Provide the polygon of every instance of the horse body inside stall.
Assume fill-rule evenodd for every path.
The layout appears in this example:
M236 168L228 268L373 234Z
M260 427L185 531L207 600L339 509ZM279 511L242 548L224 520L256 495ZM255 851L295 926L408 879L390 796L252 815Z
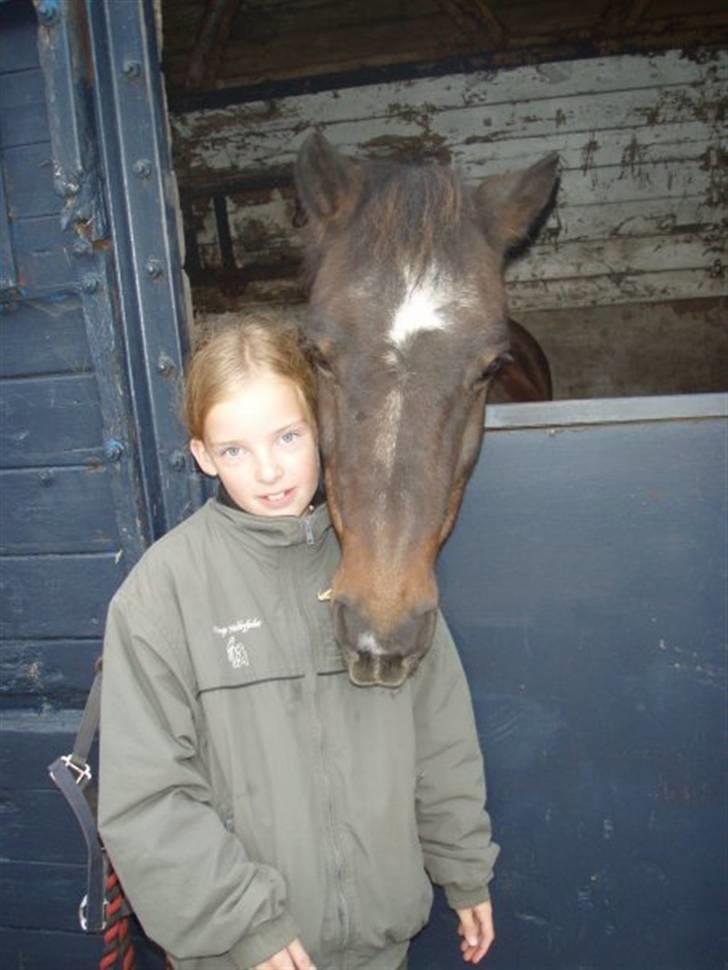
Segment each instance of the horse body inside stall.
M399 686L414 669L431 644L436 618L437 592L433 563L452 526L481 445L486 394L498 400L544 400L552 394L548 364L534 337L508 317L502 267L509 249L523 240L553 194L557 160L553 155L523 171L490 177L470 189L450 167L366 162L344 157L321 136L313 134L302 147L296 165L297 188L307 216L307 260L311 278L310 306L305 330L318 369L320 438L329 504L342 547L342 562L333 583L333 606L336 634L355 684Z

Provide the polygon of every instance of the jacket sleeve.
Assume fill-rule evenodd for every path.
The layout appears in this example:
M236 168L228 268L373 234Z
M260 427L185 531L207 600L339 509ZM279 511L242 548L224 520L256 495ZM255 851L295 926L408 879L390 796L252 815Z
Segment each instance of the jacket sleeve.
M454 908L472 906L489 899L488 887L499 848L492 840L490 819L485 809L486 791L483 764L469 690L456 648L443 618L439 616L434 641L416 674L415 711L417 762L416 806L419 835L428 874L434 883L443 886L449 905Z
M109 610L104 646L100 749L99 829L128 899L147 933L173 957L184 958L226 954L235 968L250 968L289 944L299 933L286 908L286 887L282 876L274 868L249 860L239 838L227 829L213 802L204 764L199 752L196 719L197 707L191 673L185 670L185 651L173 649L151 619L117 594Z

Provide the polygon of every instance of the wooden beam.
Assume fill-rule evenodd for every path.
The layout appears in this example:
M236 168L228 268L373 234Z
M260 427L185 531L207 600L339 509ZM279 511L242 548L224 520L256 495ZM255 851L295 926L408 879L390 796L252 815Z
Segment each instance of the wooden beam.
M596 26L596 32L603 33L625 34L637 26L651 0L608 0Z
M241 0L208 0L206 11L196 44L191 56L185 84L186 89L197 89L208 86L213 86L230 33L230 28L241 4Z
M507 32L490 8L486 0L439 0L440 7L451 16L461 31L468 39L489 50L499 50L507 45Z

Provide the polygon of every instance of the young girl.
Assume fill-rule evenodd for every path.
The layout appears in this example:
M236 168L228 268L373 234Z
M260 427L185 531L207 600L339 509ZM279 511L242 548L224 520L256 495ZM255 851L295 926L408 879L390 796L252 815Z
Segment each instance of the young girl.
M335 641L327 596L340 554L325 503L316 503L319 472L313 378L293 330L266 319L217 332L195 353L188 368L185 407L192 452L203 471L219 479L219 494L148 550L111 601L106 629L101 727L100 831L128 898L148 935L166 949L172 967L194 970L394 970L405 965L409 940L428 920L432 896L430 880L442 885L460 918L461 949L466 962L478 963L494 938L488 888L496 853L484 804L482 763L465 679L444 622L416 673L398 690L352 685Z

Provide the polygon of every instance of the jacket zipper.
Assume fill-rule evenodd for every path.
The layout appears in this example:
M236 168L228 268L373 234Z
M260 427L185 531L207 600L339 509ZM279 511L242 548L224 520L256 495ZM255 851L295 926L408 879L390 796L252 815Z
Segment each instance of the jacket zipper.
M335 816L330 775L326 769L327 755L327 747L323 722L321 716L317 697L318 685L318 678L315 661L315 651L309 636L309 651L311 659L312 685L313 692L312 701L318 738L326 803L328 811L328 823L330 842L334 864L334 870L338 912L341 927L340 938L344 964L338 970L347 970L346 947L349 935L349 914L343 887L344 870L343 859L336 834ZM310 520L311 513L303 518L307 546L315 544ZM302 616L304 629L312 629L307 620L306 610L299 597L299 610ZM298 592L298 583L295 576L291 587Z

